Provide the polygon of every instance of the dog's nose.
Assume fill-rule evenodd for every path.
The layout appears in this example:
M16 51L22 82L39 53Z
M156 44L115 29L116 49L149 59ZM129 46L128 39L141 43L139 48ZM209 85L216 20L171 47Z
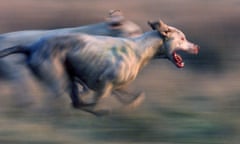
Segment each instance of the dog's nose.
M194 52L195 51L194 53L197 54L199 53L200 47L200 46L195 44L194 46L195 48Z
M197 49L200 50L200 46L198 45L196 45Z

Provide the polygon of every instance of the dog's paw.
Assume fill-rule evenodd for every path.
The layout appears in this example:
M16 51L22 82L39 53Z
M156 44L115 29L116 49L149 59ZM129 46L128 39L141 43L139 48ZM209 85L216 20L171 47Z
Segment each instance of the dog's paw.
M84 107L92 107L96 105L96 103L88 103L90 104L86 103L88 104L82 103L71 103L72 107L76 109L82 109Z
M139 93L131 103L126 106L127 109L134 109L140 105L141 104L142 104L145 98L145 94L146 93L143 92Z

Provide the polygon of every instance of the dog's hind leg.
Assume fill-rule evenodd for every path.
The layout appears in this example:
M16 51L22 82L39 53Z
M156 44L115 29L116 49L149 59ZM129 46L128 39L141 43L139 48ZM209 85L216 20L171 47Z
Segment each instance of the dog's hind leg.
M33 73L39 80L43 82L43 83L46 87L53 95L58 96L59 96L66 92L67 89L69 84L69 80L68 75L65 70L63 65L60 60L56 59L52 60L52 59L48 57L44 57L41 55L33 55L28 61L28 65L31 69Z

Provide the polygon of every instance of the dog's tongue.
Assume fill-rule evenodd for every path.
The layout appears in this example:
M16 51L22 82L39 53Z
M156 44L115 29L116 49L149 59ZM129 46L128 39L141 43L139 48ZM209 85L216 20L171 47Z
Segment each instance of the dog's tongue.
M184 63L182 57L180 55L175 52L174 52L172 56L173 56L173 61L174 59L175 65L179 68L183 68L184 67Z

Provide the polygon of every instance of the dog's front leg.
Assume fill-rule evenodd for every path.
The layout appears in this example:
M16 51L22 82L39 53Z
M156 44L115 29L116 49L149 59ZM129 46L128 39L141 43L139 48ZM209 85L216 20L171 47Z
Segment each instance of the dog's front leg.
M114 90L113 93L115 96L122 104L127 105L134 105L132 106L136 107L145 99L145 95L144 92L132 93L129 92L123 89L117 89L119 90Z
M105 83L102 88L101 88L97 91L95 91L94 98L94 102L90 104L85 104L83 105L87 105L89 106L84 106L80 107L81 110L91 113L97 116L101 116L109 114L109 110L96 110L96 106L100 100L110 95L112 91L112 87L113 87L111 83Z
M85 95L89 93L90 91L90 90L86 84L80 79L78 78L74 78L74 81L81 85L82 86L82 90L78 92L81 94Z
M98 116L103 114L100 114L96 112L91 108L97 104L95 103L91 104L87 104L83 103L83 102L79 97L79 93L77 83L73 82L72 81L71 87L71 91L70 95L72 102L72 106L77 109L79 109L92 114ZM91 106L90 108L88 107Z
M80 108L82 105L82 103L79 98L78 93L78 88L76 83L72 82L71 87L70 85L70 89L71 93L70 91L70 97L72 102L72 106L75 108Z
M83 87L83 91L80 93L79 94L79 90L76 82L78 81L73 81L71 82L70 91L71 91L70 94L71 99L72 103L72 105L74 108L78 108L81 109L83 107L92 106L96 104L94 103L88 104L84 103L82 99L81 100L81 96L86 95L84 94L88 94L89 90L87 87L84 87L86 85L82 85L82 83L80 83Z

